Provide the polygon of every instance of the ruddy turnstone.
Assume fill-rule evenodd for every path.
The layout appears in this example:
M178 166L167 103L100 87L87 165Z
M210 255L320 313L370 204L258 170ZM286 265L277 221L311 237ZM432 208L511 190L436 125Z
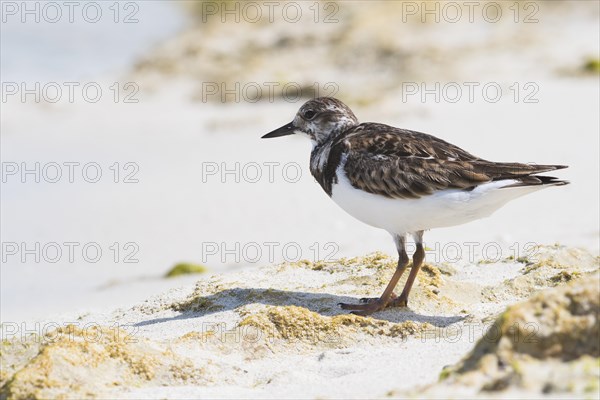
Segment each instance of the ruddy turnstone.
M565 185L567 181L537 174L567 167L562 165L543 165L487 161L434 136L378 123L360 123L350 108L336 98L323 97L308 101L301 106L293 121L263 136L271 138L294 134L306 134L311 141L310 171L322 188L341 208L362 222L389 232L395 241L399 256L397 268L380 298L361 299L360 304L339 303L341 307L360 315L367 315L390 306L406 306L411 288L424 260L423 233L428 229L463 224L489 215L512 199L546 187ZM412 268L402 293L397 297L393 291L410 261L405 249L405 240L410 233L416 242Z

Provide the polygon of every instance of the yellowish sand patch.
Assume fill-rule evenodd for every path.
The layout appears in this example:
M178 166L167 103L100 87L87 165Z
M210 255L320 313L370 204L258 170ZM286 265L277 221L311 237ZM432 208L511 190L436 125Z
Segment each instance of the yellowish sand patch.
M239 323L239 327L251 326L265 333L268 339L281 339L292 342L301 342L312 345L325 345L336 347L352 341L359 334L375 336L404 337L418 333L430 328L430 324L422 324L411 321L396 323L348 314L338 315L330 317L321 315L302 307L292 306L281 307L277 306L268 308L245 318Z
M70 324L49 333L40 345L40 350L2 386L0 394L2 398L17 399L66 398L86 398L107 396L110 391L123 387L137 387L150 384L156 385L165 384L176 379L181 380L188 379L197 382L201 380L202 371L194 366L191 361L175 356L168 348L137 337L130 331L109 327L93 326L83 329Z
M581 279L573 281L566 285L538 293L528 300L508 307L494 323L468 356L457 365L443 370L440 375L441 383L428 388L423 392L431 395L451 389L468 388L473 391L494 392L509 390L525 390L542 394L567 392L580 394L597 393L600 376L600 345L597 339L600 335L600 275L596 273Z

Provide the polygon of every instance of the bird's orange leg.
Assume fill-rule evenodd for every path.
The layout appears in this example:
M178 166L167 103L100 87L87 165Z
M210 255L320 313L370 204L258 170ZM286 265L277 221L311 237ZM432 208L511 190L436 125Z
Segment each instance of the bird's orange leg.
M353 310L352 313L359 315L368 315L385 308L392 298L396 301L396 296L393 291L408 265L409 259L405 249L405 240L404 236L395 236L397 246L399 254L399 258L396 270L386 288L380 298L373 300L368 300L364 301L361 299L362 304L357 304L339 303L342 309L349 310Z
M408 297L416 277L422 265L425 258L425 253L422 242L422 231L419 236L415 235L416 242L416 250L413 256L413 265L406 283L404 288L400 296L392 300L389 304L389 306L394 307L400 306L401 307L406 307L408 304Z

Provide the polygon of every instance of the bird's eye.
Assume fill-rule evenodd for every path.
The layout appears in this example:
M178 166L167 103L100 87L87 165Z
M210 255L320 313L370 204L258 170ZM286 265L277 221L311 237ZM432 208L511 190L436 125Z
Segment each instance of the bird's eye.
M313 119L316 115L316 112L313 110L308 110L303 113L303 117L308 120L309 120Z

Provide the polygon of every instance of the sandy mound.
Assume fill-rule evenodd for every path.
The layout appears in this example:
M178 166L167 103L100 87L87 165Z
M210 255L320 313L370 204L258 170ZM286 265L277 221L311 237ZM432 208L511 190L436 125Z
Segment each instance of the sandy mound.
M426 389L421 395L439 395L472 396L482 392L484 396L499 392L516 396L520 393L524 395L565 394L597 397L600 375L600 278L596 272L561 287L539 293L526 301L509 307L494 323L468 356L455 366L445 369L441 376L442 383Z
M19 347L18 343L3 342L3 383L1 397L13 399L110 397L109 393L119 388L152 385L160 386L180 382L199 384L205 383L202 366L196 366L192 360L174 355L166 345L131 337L131 333L124 330L94 326L82 330L72 325L68 325L40 338L32 338L26 347L35 349L34 353L21 353L20 360L14 349ZM12 360L21 361L29 356L33 356L25 365L13 364Z

